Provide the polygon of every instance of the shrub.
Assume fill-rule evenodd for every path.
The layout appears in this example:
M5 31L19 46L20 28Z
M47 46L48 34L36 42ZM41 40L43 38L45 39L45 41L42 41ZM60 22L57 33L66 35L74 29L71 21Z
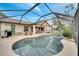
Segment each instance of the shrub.
M68 30L64 30L62 34L63 36L68 38L71 39L72 37L72 32Z

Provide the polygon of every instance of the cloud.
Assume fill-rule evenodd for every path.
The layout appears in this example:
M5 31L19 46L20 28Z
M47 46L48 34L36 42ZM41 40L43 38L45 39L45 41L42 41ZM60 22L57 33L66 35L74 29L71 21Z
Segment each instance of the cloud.
M77 7L77 3L59 3L58 5L62 7L64 7L70 4L73 4L74 7Z
M35 9L40 12L41 11L37 6Z
M62 7L67 5L69 3L61 3L57 4L57 5Z
M35 10L39 12L41 11L39 7L37 7L39 6L35 7ZM29 3L28 6L31 7L35 5L34 3Z

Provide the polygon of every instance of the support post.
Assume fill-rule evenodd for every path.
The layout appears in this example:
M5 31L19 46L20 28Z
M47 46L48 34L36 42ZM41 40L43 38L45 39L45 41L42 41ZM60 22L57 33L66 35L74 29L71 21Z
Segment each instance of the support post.
M35 25L33 25L33 34L34 36L36 31L35 30Z

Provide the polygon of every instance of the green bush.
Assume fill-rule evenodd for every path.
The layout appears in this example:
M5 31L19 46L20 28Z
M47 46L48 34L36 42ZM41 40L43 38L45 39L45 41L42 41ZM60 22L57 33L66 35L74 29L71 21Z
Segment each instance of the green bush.
M61 22L63 21L58 20L57 25L56 31L57 29L59 32L55 34L57 35L61 35L67 38L71 39L73 34L73 32L71 26L64 26L66 25Z
M68 38L71 39L72 37L72 32L68 30L64 30L62 34L63 36Z

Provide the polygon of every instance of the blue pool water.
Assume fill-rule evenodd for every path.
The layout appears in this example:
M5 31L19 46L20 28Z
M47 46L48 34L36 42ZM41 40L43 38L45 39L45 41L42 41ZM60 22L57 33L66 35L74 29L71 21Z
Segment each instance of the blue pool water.
M28 38L24 39L17 42L12 46L13 51L18 55L23 56L50 56L55 55L60 52L63 48L63 46L61 42L61 39L63 38L56 36L38 36L40 37L36 37Z

